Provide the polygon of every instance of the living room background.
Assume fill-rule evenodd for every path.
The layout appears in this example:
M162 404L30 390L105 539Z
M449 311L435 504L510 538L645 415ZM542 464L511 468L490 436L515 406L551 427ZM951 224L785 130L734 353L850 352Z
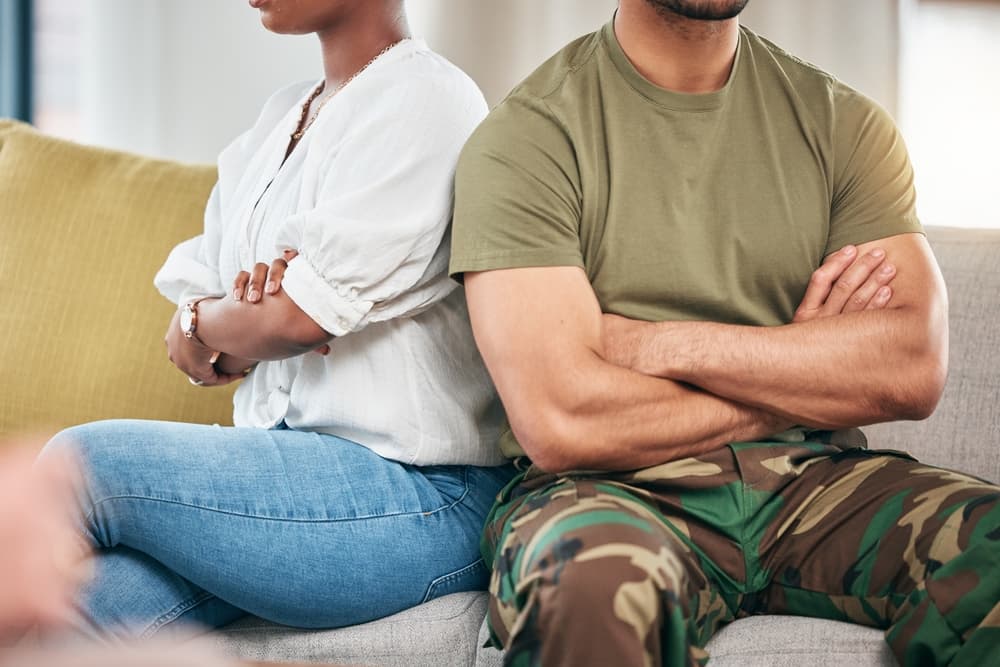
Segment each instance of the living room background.
M279 37L266 32L245 2L190 0L34 0L34 122L46 131L80 141L186 161L209 162L232 137L252 123L264 99L285 82L319 77L316 40ZM1000 1L979 0L752 0L742 18L745 24L873 97L894 115L904 131L916 169L920 211L925 223L944 225L1000 227L992 165L1000 151L1000 80L995 76L1000 67ZM564 43L600 25L611 16L616 0L407 0L413 32L462 67L479 83L491 104L501 100L510 87Z

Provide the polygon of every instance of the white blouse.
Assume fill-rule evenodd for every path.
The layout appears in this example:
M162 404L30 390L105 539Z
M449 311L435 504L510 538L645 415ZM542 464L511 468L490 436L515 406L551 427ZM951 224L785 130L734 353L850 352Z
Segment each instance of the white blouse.
M405 40L377 59L327 103L283 166L290 134L295 130L303 103L317 84L313 81L281 89L267 102L255 126L223 151L218 162L219 179L206 208L204 233L175 247L154 280L159 292L178 305L198 297L226 295L237 273L281 256L283 249L295 249L300 254L290 262L282 284L289 297L325 330L335 335L329 356L310 353L282 361L261 362L242 383L234 397L234 424L268 429L283 421L292 428L333 434L369 447L384 457L411 464L498 464L504 462L496 444L503 418L497 395L474 345L463 292L447 275L454 170L461 147L488 109L474 81L419 40Z

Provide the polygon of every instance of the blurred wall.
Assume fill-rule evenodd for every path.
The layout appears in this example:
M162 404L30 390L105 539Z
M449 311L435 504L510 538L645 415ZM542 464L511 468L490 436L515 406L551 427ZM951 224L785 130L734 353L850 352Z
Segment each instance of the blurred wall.
M268 95L279 87L294 81L319 77L322 71L316 39L273 36L260 26L257 11L250 8L245 1L221 0L80 0L85 3L81 63L82 139L91 143L189 161L211 161L230 140L252 124Z
M561 46L576 37L596 29L611 18L618 0L507 0L503 3L472 0L409 0L410 11L432 45L468 71L479 82L491 104L497 102L516 83ZM899 55L899 35L898 0L751 0L741 17L741 22L803 59L810 61L878 100L892 112L896 110Z
M481 0L409 0L407 4L415 32L424 36L433 47L464 69L478 82L491 106L503 98L510 89L569 41L595 30L612 18L618 0L504 0L500 2Z
M900 4L912 0L751 0L741 18L744 24L802 59L813 63L877 100L895 115L898 108L900 60Z
M322 70L315 38L272 36L260 26L256 11L240 0L78 0L85 4L81 61L82 141L190 161L211 161L222 147L253 122L262 103L273 90L288 82L319 77ZM571 39L597 28L611 18L617 0L407 0L413 31L476 78L491 103L499 101L518 80ZM876 98L891 111L895 111L898 59L897 0L750 0L743 22L805 59L810 60Z

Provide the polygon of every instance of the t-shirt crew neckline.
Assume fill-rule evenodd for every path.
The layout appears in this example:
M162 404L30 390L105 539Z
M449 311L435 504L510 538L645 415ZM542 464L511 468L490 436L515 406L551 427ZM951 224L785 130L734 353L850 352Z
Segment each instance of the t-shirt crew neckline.
M725 85L718 90L708 93L683 93L669 90L656 85L644 77L630 61L618 41L614 28L614 17L602 28L602 40L615 67L632 88L652 102L666 108L679 111L701 112L716 110L723 106L740 68L744 47L745 33L740 29L735 59L730 75Z

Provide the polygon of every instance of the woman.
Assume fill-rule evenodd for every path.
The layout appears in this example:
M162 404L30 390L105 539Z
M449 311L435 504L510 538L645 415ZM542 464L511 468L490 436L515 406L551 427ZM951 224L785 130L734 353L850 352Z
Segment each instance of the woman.
M177 246L155 279L159 291L180 306L165 335L170 358L196 385L220 385L246 376L235 397L234 428L133 421L101 422L71 429L59 435L49 449L68 449L85 463L86 481L79 493L87 535L97 551L96 576L80 596L80 629L100 636L148 636L182 621L220 627L247 612L297 627L332 627L369 621L451 592L485 587L487 577L476 545L493 496L512 474L494 445L503 415L472 340L463 295L447 277L446 229L450 220L452 175L460 148L487 110L474 82L409 34L402 0L250 0L268 30L282 34L317 33L322 47L325 79L280 90L268 101L255 126L226 149L219 158L219 180L206 209L204 234ZM285 271L280 286L275 272L267 288L231 289L244 269L261 278L270 264Z

